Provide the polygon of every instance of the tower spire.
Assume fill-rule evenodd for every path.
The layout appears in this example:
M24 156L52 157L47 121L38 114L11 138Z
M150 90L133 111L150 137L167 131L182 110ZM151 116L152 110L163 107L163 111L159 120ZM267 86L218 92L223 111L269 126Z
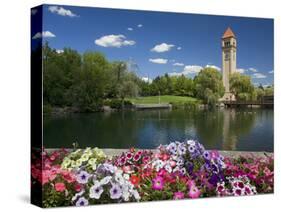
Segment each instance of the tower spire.
M236 37L231 28L229 26L224 33L222 37L223 39L233 37L235 38Z

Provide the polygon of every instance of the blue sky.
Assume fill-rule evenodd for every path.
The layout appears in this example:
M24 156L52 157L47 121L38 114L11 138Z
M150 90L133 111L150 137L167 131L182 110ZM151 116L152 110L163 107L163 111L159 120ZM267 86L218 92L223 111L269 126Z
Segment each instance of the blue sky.
M151 78L168 73L172 75L178 75L183 73L190 77L194 77L202 67L211 66L221 68L221 36L228 26L232 28L237 38L237 67L238 71L251 76L254 83L261 83L265 85L272 84L274 70L273 63L273 20L269 19L203 15L126 10L118 10L97 8L45 5L43 9L43 32L32 31L33 41L41 37L49 42L50 46L60 51L65 47L69 47L74 49L81 53L89 50L102 52L111 61L115 60L130 61L138 65L137 74L141 77L147 77ZM39 15L34 9L33 16Z

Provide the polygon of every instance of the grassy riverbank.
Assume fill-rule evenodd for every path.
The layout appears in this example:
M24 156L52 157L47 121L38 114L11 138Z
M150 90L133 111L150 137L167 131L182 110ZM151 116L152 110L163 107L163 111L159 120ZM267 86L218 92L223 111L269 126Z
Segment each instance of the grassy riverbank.
M167 103L165 104L172 103L178 104L191 103L198 103L199 101L198 99L191 97L178 96L168 95L163 95L161 96L160 97L160 103L162 104ZM146 96L146 97L128 98L126 99L129 101L133 103L134 104L158 104L159 102L159 96Z

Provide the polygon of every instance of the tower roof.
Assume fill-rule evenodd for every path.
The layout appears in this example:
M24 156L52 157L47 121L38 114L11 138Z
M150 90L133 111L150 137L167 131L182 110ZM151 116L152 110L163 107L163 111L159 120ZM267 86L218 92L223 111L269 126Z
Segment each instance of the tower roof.
M235 37L235 35L229 26L224 33L222 37L222 38L226 38Z

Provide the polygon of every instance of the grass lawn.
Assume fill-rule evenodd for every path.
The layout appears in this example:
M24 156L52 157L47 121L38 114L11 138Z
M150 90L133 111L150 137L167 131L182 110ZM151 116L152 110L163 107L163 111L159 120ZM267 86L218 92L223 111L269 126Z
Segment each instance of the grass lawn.
M191 97L176 96L168 95L162 95L164 96L160 96L160 102L161 104L166 103L173 103L180 104L193 102L197 102L198 100L198 99ZM128 100L135 104L158 104L159 102L159 96L149 96L145 97L129 98L126 99Z

